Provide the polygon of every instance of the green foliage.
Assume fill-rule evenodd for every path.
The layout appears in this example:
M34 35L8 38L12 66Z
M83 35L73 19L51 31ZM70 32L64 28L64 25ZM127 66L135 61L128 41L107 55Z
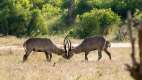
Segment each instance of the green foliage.
M135 19L142 21L142 11L137 10L134 15Z
M139 9L141 5L141 0L113 0L111 4L112 4L111 9L112 7L112 10L122 16L122 18L126 18L127 16L127 11L130 10L131 10L132 13L134 13L136 9Z
M141 9L142 7L141 5L142 1L140 0L80 0L80 1L77 5L77 6L76 10L77 14L81 14L85 12L87 12L94 8L101 9L106 9L110 8L115 12L121 16L121 18L126 18L127 12L129 10L133 11L131 12L134 13L136 9Z
M35 9L32 14L32 18L28 26L28 35L36 36L37 35L42 34L40 35L46 34L48 29L47 28L46 23L43 16L41 15L41 11L37 9Z
M65 19L66 21L66 14L59 16L55 18L52 18L51 21L53 22L48 21L51 23L49 23L50 25L49 30L50 32L48 33L53 34L62 34L67 31L68 31L71 26L67 24L66 23Z
M124 20L126 19L126 14L128 10L131 10L133 14L134 12L135 14L135 18L142 20L142 16L141 12L142 4L141 6L142 0L73 0L74 2L74 7L75 9L72 16L75 21L71 25L67 24L68 16L68 12L67 7L69 4L69 0L0 0L0 34L8 35L23 36L32 36L48 34L56 34L61 33L61 34L69 32L71 33L69 34L75 37L83 38L87 36L98 35L117 34L115 33L111 33L112 31L117 32L118 29L117 24L121 21L120 18ZM140 11L135 11L138 9ZM114 25L115 23L115 26L111 26Z
M41 9L44 3L46 3L46 0L27 0L30 1L32 4L31 3L32 7L30 8L37 8Z
M28 10L29 10L29 6L30 2L29 4L28 0L18 0L20 1L14 0L7 0L5 1L4 1L0 4L4 5L2 7L4 8L1 8L0 16L3 16L2 20L0 20L0 30L1 30L3 34L16 35L21 36L19 35L23 35L26 30L26 27L30 18L29 14L30 16L30 14ZM19 4L20 3L22 4Z
M76 34L72 36L83 38L89 36L98 35L102 35L107 34L106 31L110 26L110 25L117 24L120 22L120 17L118 15L111 11L111 9L94 9L89 12L84 13L84 14L79 17L80 21L79 21L80 23L79 28L78 26L74 32L76 33L72 33L71 31L71 34Z
M64 2L64 0L48 0L48 3L54 6L58 7L62 7L62 6Z
M83 13L91 10L92 9L92 5L91 5L86 1L88 0L81 0L78 4L76 8L76 14L83 14Z
M106 8L110 8L112 4L111 4L113 0L86 0L88 1L88 5L89 4L96 8L101 9Z
M61 13L61 9L58 7L54 7L54 6L50 4L47 4L43 6L42 11L42 12L44 16L49 18L55 16L59 15Z
M59 15L61 14L61 10L59 6L61 6L62 2L62 0L52 0L48 1L44 0L2 0L0 4L0 18L1 16L0 23L0 33L7 35L14 35L18 36L27 35L35 36L36 35L47 34L48 32L48 28L46 20ZM52 3L57 2L59 3L54 4Z

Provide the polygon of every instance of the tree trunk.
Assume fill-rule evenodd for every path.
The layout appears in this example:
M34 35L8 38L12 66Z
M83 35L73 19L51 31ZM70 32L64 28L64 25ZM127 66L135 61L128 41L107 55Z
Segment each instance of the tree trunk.
M138 40L139 47L139 51L140 63L140 73L142 76L142 30L138 30L138 34L139 42Z
M68 10L67 23L71 24L74 23L75 18L74 11L74 0L69 0L68 2L69 6L68 4Z
M137 64L135 57L135 39L133 37L132 24L133 23L132 20L132 16L130 11L128 11L128 27L130 40L132 48L131 51L132 49L131 53L132 51L131 56L132 60L132 64L135 65Z

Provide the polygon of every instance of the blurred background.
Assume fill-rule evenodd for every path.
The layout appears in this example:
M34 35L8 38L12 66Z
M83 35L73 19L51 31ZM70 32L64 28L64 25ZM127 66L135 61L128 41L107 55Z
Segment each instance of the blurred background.
M106 36L111 40L120 40L122 41L127 39L127 30L128 32L126 25L127 21L127 11L130 10L135 18L142 20L142 10L141 12L142 6L142 0L0 0L0 34L1 36L12 35L18 37L26 37L31 36L29 37L34 37L38 36L39 37L45 35L64 35L65 33L74 38L84 38L89 36L100 35Z

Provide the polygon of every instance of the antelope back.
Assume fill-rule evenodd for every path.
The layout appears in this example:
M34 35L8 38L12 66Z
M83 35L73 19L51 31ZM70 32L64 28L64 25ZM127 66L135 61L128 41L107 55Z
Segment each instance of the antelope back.
M52 49L54 45L50 39L42 38L31 38L29 39L25 42L23 46L27 48L28 49L34 49L32 48L37 49L42 49L40 50L45 49L50 49L51 48Z
M84 39L84 40L80 45L80 47L84 48L82 49L86 49L90 50L91 48L91 50L95 48L97 49L100 48L104 47L105 43L105 39L102 37L96 36L98 37L89 37Z

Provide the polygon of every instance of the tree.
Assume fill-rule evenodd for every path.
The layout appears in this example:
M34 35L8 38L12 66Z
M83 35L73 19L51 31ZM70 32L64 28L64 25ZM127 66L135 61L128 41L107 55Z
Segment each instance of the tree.
M133 78L136 80L142 80L142 76L141 78L142 74L142 21L136 21L134 20L133 22L133 20L130 13L127 15L129 15L128 18L128 24L130 33L130 37L132 46L132 51L131 56L132 62L132 66L128 65L126 65L128 70ZM138 38L139 52L139 56L140 60L139 61L141 62L137 62L136 60L135 53L135 48L134 44L135 46L134 39L132 37L132 29L131 31L132 23L136 29L137 27L138 33Z
M68 0L68 7L67 5L68 10L67 19L67 23L71 24L74 23L75 18L74 11L74 0Z

